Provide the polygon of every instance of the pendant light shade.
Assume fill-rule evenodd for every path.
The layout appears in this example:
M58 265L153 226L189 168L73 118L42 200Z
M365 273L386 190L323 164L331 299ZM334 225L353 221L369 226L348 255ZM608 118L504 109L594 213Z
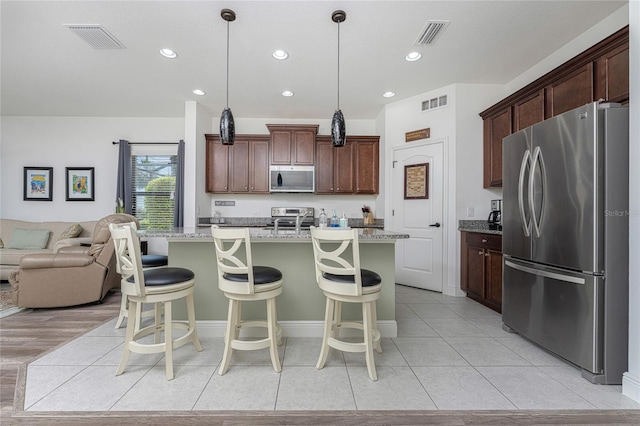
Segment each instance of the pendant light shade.
M226 107L223 111L220 120L220 139L223 145L233 145L235 138L235 129L234 118L232 112L230 108Z
M337 100L337 108L333 116L331 126L331 133L332 145L335 147L342 147L345 145L346 141L345 120L339 104L340 94L340 23L346 19L346 13L341 10L337 10L332 13L331 19L338 24L338 48L337 50L338 56Z
M220 139L223 145L233 145L235 138L235 125L232 112L228 105L229 83L229 22L235 21L236 17L235 12L229 9L222 9L221 16L227 23L227 44L226 79L226 106L221 114L220 125Z

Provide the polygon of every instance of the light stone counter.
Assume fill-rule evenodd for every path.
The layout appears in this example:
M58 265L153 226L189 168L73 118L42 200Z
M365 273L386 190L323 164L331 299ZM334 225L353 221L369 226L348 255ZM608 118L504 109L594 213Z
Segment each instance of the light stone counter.
M285 336L320 336L325 304L325 298L315 280L315 270L310 231L278 231L250 228L253 264L276 267L284 273L284 291L277 299L278 319L282 326ZM196 317L199 324L212 326L222 330L226 320L228 300L217 287L217 268L214 255L215 251L209 228L178 229L170 231L159 231L149 230L140 232L141 237L165 237L168 241L169 266L178 266L191 269L196 275L195 303ZM377 272L383 279L381 298L377 303L379 327L384 336L393 337L397 336L397 325L395 319L395 241L409 235L376 229L359 229L361 267ZM266 317L265 303L257 302L243 303L243 319ZM344 304L343 319L361 319L361 307L357 304ZM186 318L186 307L181 303L174 303L174 315L178 318Z

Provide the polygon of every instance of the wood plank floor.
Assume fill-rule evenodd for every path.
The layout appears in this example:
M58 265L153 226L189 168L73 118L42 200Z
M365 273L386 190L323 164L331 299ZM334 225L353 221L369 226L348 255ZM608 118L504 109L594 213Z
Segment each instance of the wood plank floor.
M21 406L24 396L26 363L115 317L119 308L120 294L109 294L103 304L61 309L27 310L0 320L0 425L22 424L27 425L119 425L128 424L151 425L326 425L411 425L432 424L455 425L520 424L530 425L551 424L556 425L563 424L640 425L640 412L631 410L539 411L410 411L306 412L244 412L240 411L208 412L63 412L40 413L23 412Z

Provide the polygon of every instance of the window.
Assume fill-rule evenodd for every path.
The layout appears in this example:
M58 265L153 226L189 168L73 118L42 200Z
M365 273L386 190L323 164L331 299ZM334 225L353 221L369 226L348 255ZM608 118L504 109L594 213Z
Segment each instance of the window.
M132 168L132 214L138 219L141 229L160 229L173 227L174 221L174 201L177 167L177 155L163 154L137 154L132 152L131 160Z

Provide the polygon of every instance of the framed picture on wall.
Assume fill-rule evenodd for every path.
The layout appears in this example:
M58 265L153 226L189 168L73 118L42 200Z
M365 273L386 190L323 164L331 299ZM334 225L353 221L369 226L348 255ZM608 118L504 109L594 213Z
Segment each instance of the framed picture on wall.
M66 167L66 201L94 201L94 167Z
M28 201L52 201L53 169L53 167L24 167L23 200Z
M429 199L428 189L429 185L428 179L429 173L429 163L423 163L421 164L417 164L405 166L405 176L404 195L404 199Z

